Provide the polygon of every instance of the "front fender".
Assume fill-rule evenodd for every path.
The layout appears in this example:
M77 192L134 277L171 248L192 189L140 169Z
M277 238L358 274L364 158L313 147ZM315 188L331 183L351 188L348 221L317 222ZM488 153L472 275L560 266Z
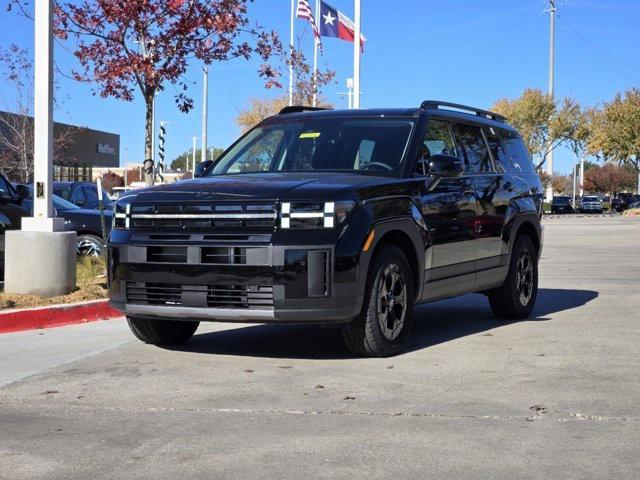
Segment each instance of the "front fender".
M414 255L409 260L417 275L418 283L415 288L420 288L424 281L424 269L426 252L431 245L430 235L419 211L411 199L407 197L366 201L361 205L349 224L342 233L336 247L336 281L347 281L347 277L351 277L357 282L360 302L364 297L367 276L372 258L377 247L385 238L389 239L388 234L399 232L398 238L408 239L408 243L399 246ZM374 241L367 251L362 251L368 236L374 230Z

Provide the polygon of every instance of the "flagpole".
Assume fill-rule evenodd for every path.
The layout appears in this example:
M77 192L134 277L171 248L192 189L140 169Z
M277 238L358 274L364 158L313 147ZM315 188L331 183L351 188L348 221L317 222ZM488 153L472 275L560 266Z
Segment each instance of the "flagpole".
M295 0L291 0L291 4L290 31L290 44L289 67L289 106L293 106L293 61L294 39L294 32L295 10Z
M354 71L353 86L354 88L353 109L360 109L360 66L361 44L361 5L360 0L355 0L354 11L354 21L355 25L354 38Z
M313 89L312 106L315 107L317 106L317 83L318 61L318 55L319 39L314 34L314 47L313 70L313 75L312 79L313 83ZM320 31L320 0L316 0L315 5L315 19L317 30Z

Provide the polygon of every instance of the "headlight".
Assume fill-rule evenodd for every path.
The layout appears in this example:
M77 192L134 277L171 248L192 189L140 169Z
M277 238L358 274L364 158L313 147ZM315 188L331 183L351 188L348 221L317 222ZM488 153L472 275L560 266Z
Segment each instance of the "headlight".
M130 210L131 206L131 202L135 199L134 195L124 197L120 198L117 202L114 203L113 214L112 227L115 229L128 229L129 227L131 213Z
M282 202L280 208L280 225L282 229L310 229L333 228L343 223L349 214L356 205L356 201L338 201L336 202Z

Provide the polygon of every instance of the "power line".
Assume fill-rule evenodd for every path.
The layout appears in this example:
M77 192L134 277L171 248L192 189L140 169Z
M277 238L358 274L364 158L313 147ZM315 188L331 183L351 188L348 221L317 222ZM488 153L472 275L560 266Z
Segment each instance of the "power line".
M633 73L629 72L628 69L636 70L640 71L638 68L630 65L604 51L599 48L570 23L564 14L558 14L557 18L575 34L579 40L581 40L585 46L593 52L616 73L634 82L640 82L640 78L636 77Z

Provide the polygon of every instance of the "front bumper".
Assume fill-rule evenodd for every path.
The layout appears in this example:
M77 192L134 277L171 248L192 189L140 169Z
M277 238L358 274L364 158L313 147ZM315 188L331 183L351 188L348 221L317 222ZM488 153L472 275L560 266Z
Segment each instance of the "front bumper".
M286 239L273 237L238 241L223 239L206 240L203 235L183 235L178 241L166 236L160 241L149 236L115 232L109 245L109 281L110 305L128 315L159 319L238 322L342 323L350 321L359 313L362 303L357 268L344 259L337 259L334 246L325 235L314 234L313 243L295 243L295 234Z

